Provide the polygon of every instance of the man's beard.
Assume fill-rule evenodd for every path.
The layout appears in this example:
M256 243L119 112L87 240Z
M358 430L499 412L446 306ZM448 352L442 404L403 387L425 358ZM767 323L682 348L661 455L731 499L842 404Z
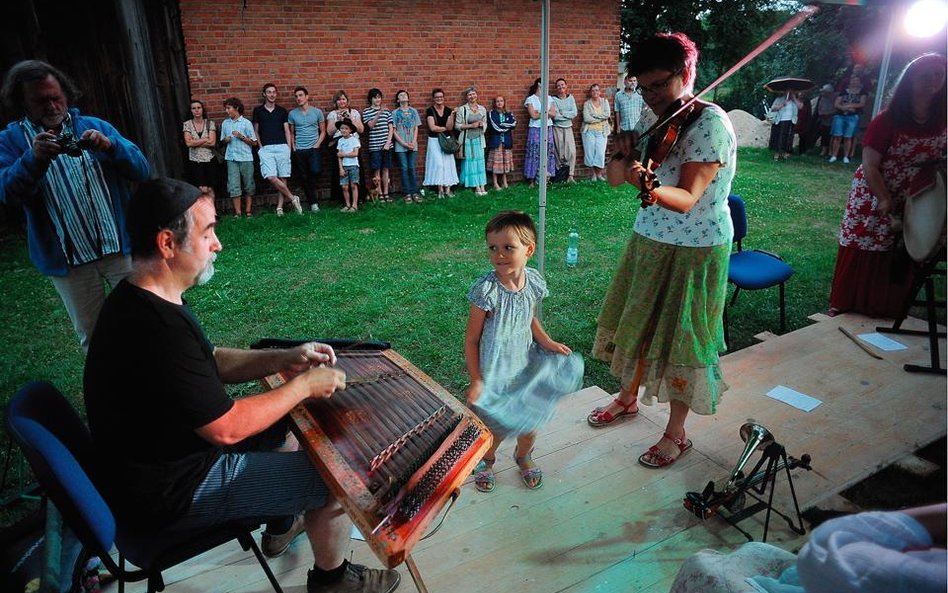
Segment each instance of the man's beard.
M201 271L196 280L196 285L204 285L212 278L215 272L214 263L218 254L212 252L211 258L203 270Z

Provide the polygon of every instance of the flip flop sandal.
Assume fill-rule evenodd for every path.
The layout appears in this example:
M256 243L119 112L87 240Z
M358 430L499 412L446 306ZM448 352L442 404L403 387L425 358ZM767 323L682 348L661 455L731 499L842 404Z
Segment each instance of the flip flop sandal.
M637 398L628 404L625 404L617 398L612 401L623 410L615 414L610 413L607 409L608 406L594 409L587 417L587 423L593 427L604 427L625 416L634 417L638 414L637 402ZM630 410L634 406L636 410Z
M541 469L535 466L530 468L524 466L528 463L533 462L531 455L532 451L526 455L521 457L515 455L514 459L520 469L521 478L525 486L532 491L542 487L542 481L543 473Z
M485 470L477 472L475 475L475 487L478 491L488 493L493 491L495 487L495 476L491 466L487 466Z
M693 447L693 442L684 435L679 440L672 437L667 433L663 433L663 438L667 439L674 443L678 449L678 455L674 457L661 451L657 444L651 447L638 458L639 463L645 467L654 468L663 468L672 464Z

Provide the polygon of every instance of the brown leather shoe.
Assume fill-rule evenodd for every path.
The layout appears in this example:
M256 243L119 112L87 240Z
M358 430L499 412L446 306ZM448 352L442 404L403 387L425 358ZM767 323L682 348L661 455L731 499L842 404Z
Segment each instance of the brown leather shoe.
M395 569L372 569L360 564L348 563L341 579L331 584L322 584L315 582L312 569L308 572L307 585L307 593L390 593L398 587L400 580L400 575Z
M289 530L282 534L274 535L264 532L261 536L261 550L264 555L269 558L275 558L285 553L292 541L304 531L305 526L302 514L297 514Z

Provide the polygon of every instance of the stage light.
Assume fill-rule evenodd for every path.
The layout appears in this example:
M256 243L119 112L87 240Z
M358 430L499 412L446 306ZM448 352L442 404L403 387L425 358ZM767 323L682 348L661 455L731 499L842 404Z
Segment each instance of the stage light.
M920 38L931 37L943 30L948 19L948 4L943 0L919 0L911 5L905 14L904 23L904 28L909 35Z

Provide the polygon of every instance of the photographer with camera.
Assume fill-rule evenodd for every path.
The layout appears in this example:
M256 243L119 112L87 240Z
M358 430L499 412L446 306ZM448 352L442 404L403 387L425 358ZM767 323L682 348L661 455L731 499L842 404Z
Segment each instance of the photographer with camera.
M0 96L9 116L23 116L9 124L0 134L0 203L22 207L25 213L29 254L36 268L49 278L62 299L85 351L106 294L103 280L113 287L131 271L130 246L125 226L125 210L131 195L128 182L144 181L150 177L150 167L142 151L104 120L81 114L69 104L80 96L76 85L57 68L39 60L26 60L16 64L7 73L0 91Z

